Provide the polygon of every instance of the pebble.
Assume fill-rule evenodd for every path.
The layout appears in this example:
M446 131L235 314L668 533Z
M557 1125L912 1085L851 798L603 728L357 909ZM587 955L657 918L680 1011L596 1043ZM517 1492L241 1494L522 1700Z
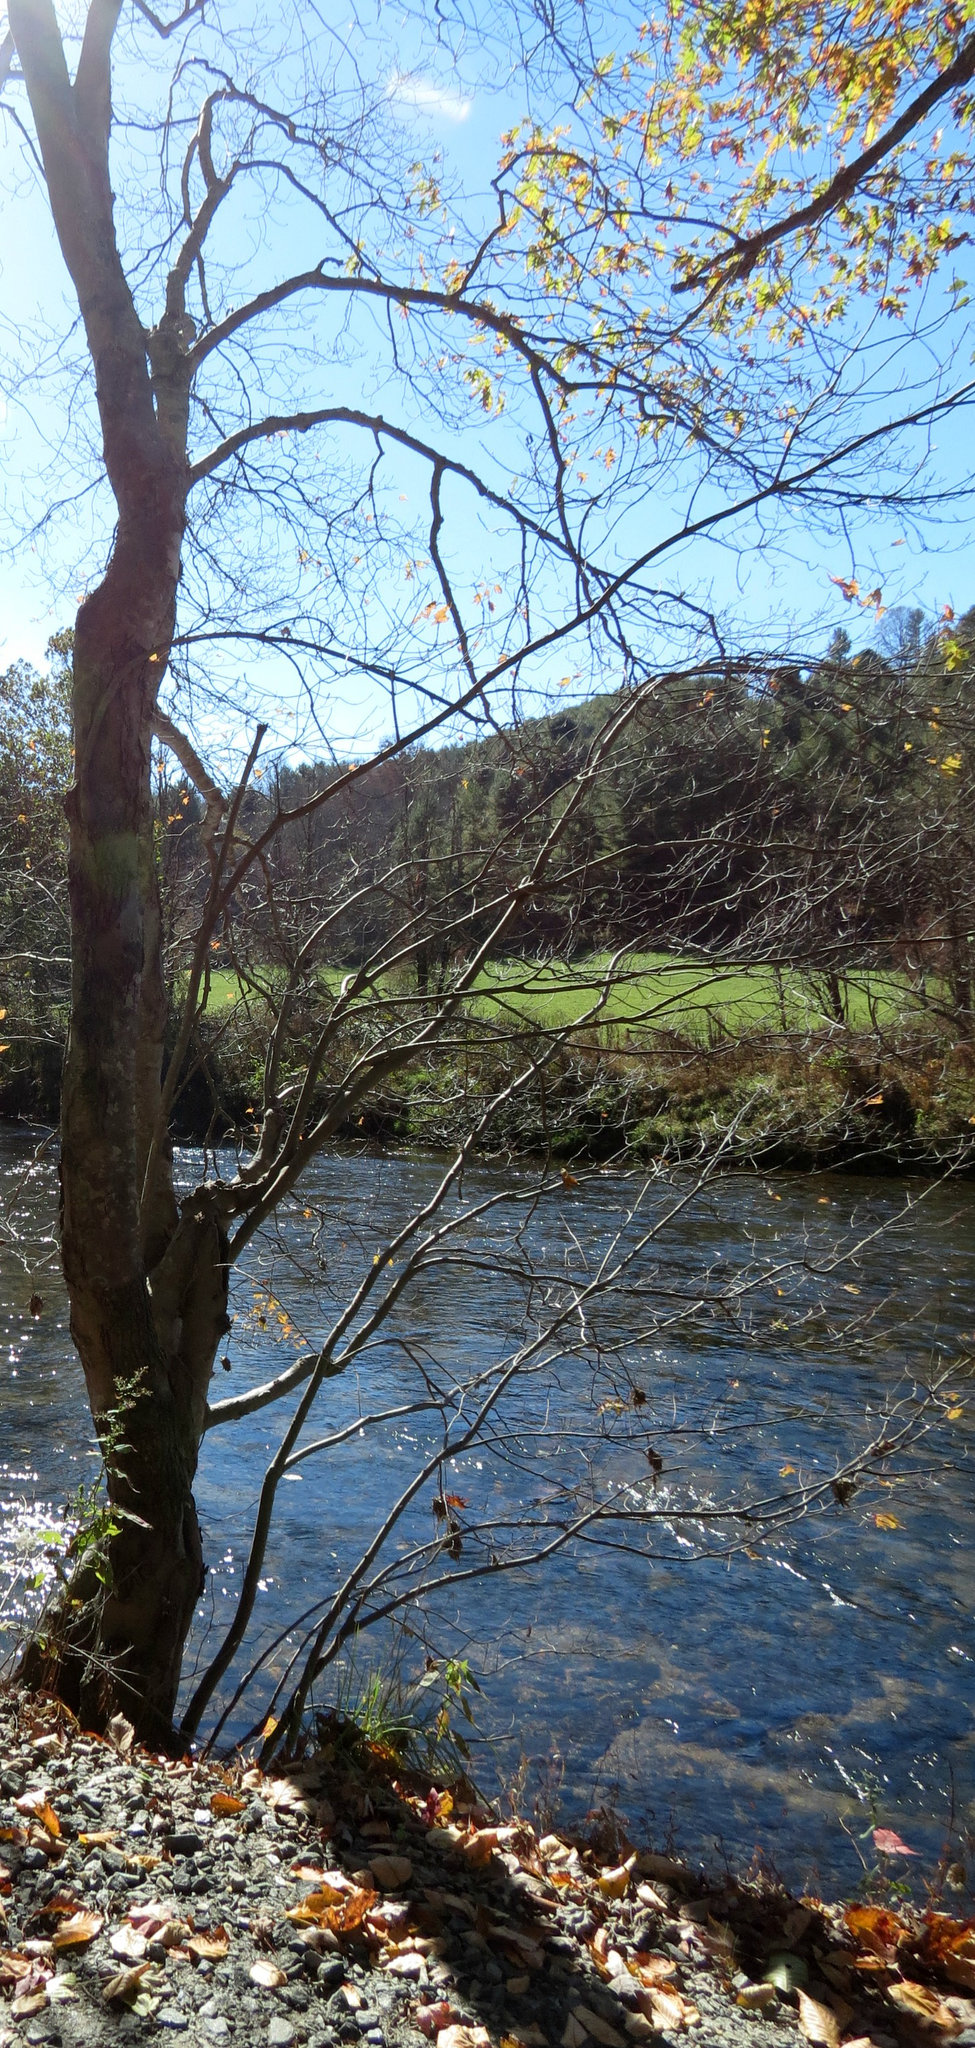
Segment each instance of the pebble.
M689 1963L679 1884L664 1913L623 1898L586 1896L596 1880L574 1853L579 1889L567 1900L537 1877L522 1885L503 1839L494 1862L457 1855L458 1829L424 1830L411 1807L378 1790L378 1814L357 1837L364 1816L330 1813L325 1827L316 1825L317 1791L308 1812L272 1810L267 1793L239 1788L248 1805L230 1820L211 1814L210 1798L235 1784L219 1766L151 1763L136 1749L126 1758L85 1736L66 1737L51 1710L0 1691L0 1801L0 1825L31 1826L29 1842L4 1841L0 1858L10 1871L4 1949L53 1931L42 1910L61 1891L104 1917L104 1929L69 1961L76 1997L7 2031L7 2001L0 1999L0 2038L46 2048L158 2048L167 2035L185 2037L186 2048L438 2048L438 2036L451 2035L457 2048L497 2048L506 2035L530 2048L695 2048L800 2048L794 2010L778 2005L762 2018L735 2005L736 1993L754 1993L746 1976L730 1991L709 1959ZM146 1953L158 2006L147 2015L103 2005L100 1987L120 1964L111 1944L135 1903L159 1906L161 1919L193 1920L198 1935L225 1929L229 1954L192 1962L178 1939L150 1922ZM359 1878L379 1894L388 1939L404 1946L396 1956L284 1917L314 1886L291 1875L295 1863ZM701 2012L700 2032L679 2034L654 2027L628 1963L637 1950L659 1953L667 1946L677 1962L679 1984ZM61 1839L47 1838L12 1801L43 1787L61 1823ZM250 1970L260 1959L278 1983L251 1982ZM104 1831L113 1839L85 1847L77 1834ZM700 1900L734 1918L735 1900ZM956 2048L975 2048L975 2028L968 2025ZM599 1972L588 1943L598 1936Z
M273 2017L269 2023L267 2033L268 2048L291 2048L296 2038L294 2026L288 2021L280 2017Z

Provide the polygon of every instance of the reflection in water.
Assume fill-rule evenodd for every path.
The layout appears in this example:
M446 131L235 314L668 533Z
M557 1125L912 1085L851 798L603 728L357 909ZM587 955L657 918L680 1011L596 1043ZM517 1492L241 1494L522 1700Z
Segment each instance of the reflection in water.
M850 1880L859 1867L839 1820L861 1835L875 1817L900 1829L931 1865L942 1850L952 1784L957 1818L975 1824L971 1593L975 1514L969 1470L971 1424L963 1414L951 1426L951 1458L914 1453L908 1479L790 1527L754 1556L682 1560L680 1524L655 1558L611 1546L564 1554L542 1571L440 1594L431 1628L435 1642L470 1657L487 1688L480 1719L493 1741L481 1775L528 1766L526 1790L580 1810L616 1787L630 1820L706 1856L719 1844L741 1862L758 1846L792 1882ZM653 1491L644 1464L632 1484L659 1505L693 1484L699 1504L747 1481L759 1494L781 1488L783 1471L829 1472L867 1414L878 1419L901 1374L957 1357L971 1335L970 1186L934 1189L907 1221L875 1235L904 1205L897 1185L835 1176L776 1180L720 1179L647 1254L640 1281L604 1321L605 1381L636 1381L661 1417L693 1417L699 1429L666 1440L666 1468ZM25 1183L30 1142L16 1131L0 1136L0 1173L9 1223L0 1243L0 1331L7 1362L0 1453L4 1522L2 1565L33 1563L53 1509L92 1474L90 1431L49 1250L54 1178L46 1158ZM286 1361L294 1336L265 1313L269 1288L310 1343L318 1342L363 1266L440 1176L435 1162L325 1158L236 1283L236 1320L217 1394L258 1383ZM301 1465L282 1488L255 1624L267 1636L340 1579L383 1506L404 1483L426 1438L415 1417L370 1438L353 1432L337 1454ZM524 1313L519 1281L466 1265L425 1274L405 1299L398 1332L322 1396L327 1428L355 1423L377 1395L395 1402L415 1385L416 1360L451 1352L465 1365L490 1364ZM547 1389L562 1428L540 1455L531 1388L506 1413L506 1463L476 1452L452 1462L445 1478L466 1499L506 1510L577 1461L600 1454L578 1361L566 1364ZM254 1506L273 1433L267 1410L205 1440L198 1488L212 1570L199 1627L227 1618L240 1577L246 1512ZM634 1185L607 1174L523 1226L534 1257L553 1268L581 1229L594 1259ZM724 1284L750 1262L756 1284L738 1311L661 1333L653 1307L665 1293ZM835 1235L850 1228L862 1245L854 1266L828 1272ZM318 1264L305 1263L306 1206L321 1218ZM800 1245L803 1264L777 1278L768 1270ZM464 1184L467 1197L501 1185L482 1170ZM363 1676L383 1650L366 1638L357 1651ZM430 1529L427 1498L404 1535ZM837 1306L852 1318L842 1343L835 1336ZM28 1311L34 1290L46 1304L36 1321Z

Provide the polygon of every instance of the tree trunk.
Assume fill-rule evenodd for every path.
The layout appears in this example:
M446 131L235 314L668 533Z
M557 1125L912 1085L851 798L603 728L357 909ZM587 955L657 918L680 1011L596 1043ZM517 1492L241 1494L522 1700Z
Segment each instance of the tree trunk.
M78 613L72 681L76 781L68 799L73 998L62 1097L62 1248L72 1327L106 1460L113 1533L97 1570L84 1561L67 1601L27 1660L25 1675L54 1685L92 1723L122 1707L141 1736L159 1742L171 1729L183 1646L203 1581L201 1542L192 1489L216 1344L226 1325L226 1242L214 1194L176 1203L169 1152L157 1129L165 1016L150 770L152 719L171 648L188 484L186 445L190 367L181 272L171 273L164 317L151 336L141 324L118 252L110 181L111 53L122 0L92 0L72 81L52 0L8 0L8 18L30 99L56 233L75 288L93 365L106 468L119 512L107 572Z

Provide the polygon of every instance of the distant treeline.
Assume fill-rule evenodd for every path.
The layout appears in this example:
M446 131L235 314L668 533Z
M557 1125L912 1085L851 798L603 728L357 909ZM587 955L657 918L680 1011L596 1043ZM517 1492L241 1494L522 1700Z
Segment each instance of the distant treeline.
M242 841L267 841L218 927L212 957L234 990L273 992L299 963L309 1026L319 970L380 962L381 986L432 998L495 927L499 903L514 902L503 937L504 954L568 960L625 947L814 969L844 1021L843 974L859 968L895 968L916 988L930 985L960 1044L971 1041L975 951L975 610L933 624L904 611L883 622L878 645L855 652L840 632L817 662L710 663L633 696L608 694L440 748L417 748L351 775L341 763L266 766L244 795L234 828ZM0 1106L17 1108L54 1099L66 1020L69 973L63 799L72 771L67 689L70 636L53 641L48 674L18 662L0 678ZM158 839L162 900L177 994L181 962L189 962L209 875L200 795L165 752L158 777ZM539 849L569 810L544 873L529 890L520 885ZM613 721L622 727L611 750L602 741Z
M666 679L640 700L614 748L586 779L599 737L627 700L606 695L461 745L416 751L376 767L319 806L316 794L343 781L341 768L285 768L244 802L240 827L251 835L266 830L277 808L299 814L269 847L262 880L236 914L268 957L291 955L319 919L321 960L356 965L401 937L422 990L489 931L500 893L514 888L566 804L574 806L543 886L521 900L505 948L566 958L623 945L715 951L829 968L884 963L949 981L959 1010L971 1010L975 804L975 610L929 631L918 614L898 615L883 648L854 653L842 632L815 665L734 666Z

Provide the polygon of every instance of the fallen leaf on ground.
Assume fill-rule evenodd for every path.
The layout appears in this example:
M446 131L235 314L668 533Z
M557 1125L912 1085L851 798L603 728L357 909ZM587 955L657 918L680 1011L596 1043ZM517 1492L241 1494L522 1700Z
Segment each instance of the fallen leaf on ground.
M847 1929L857 1943L885 1961L892 1960L899 1943L909 1937L911 1931L906 1921L898 1915L884 1908L867 1905L851 1905L846 1907L843 1917Z
M57 1838L61 1835L60 1823L46 1796L38 1793L27 1793L15 1799L13 1803L17 1810L28 1815L42 1826L52 1837Z
M42 1989L38 1991L20 1995L13 2000L10 2009L12 2015L18 2018L26 2018L34 2015L45 2009L48 2003L46 1990Z
M211 1795L210 1806L214 1815L218 1817L231 1817L240 1813L245 1810L247 1801L230 1794L222 1792L216 1792Z
M135 1966L118 1973L111 1977L102 1989L102 1998L107 2004L116 2000L127 2001L138 1992L152 1965L148 1962L143 1962Z
M430 2038L447 2028L456 2018L456 2009L446 2000L440 2000L433 2004L415 2009L413 2015L413 2023L421 2033Z
M652 2009L650 2015L661 2029L688 2027L696 2024L700 2018L699 2010L678 1991L653 1985L644 1994Z
M124 1923L110 1938L110 1948L117 1957L130 1963L140 1962L146 1954L147 1942L145 1936L130 1925Z
M54 2004L76 2000L78 1995L75 1985L76 1980L73 1971L59 1975L55 1975L50 1978L46 1987L48 2002Z
M121 1755L126 1756L131 1752L135 1737L134 1727L123 1714L118 1713L108 1721L105 1732L109 1742Z
M221 1925L212 1930L196 1932L186 1943L186 1949L200 1960L211 1961L223 1960L229 1952L230 1942L227 1929Z
M127 1922L149 1941L158 1940L166 1947L175 1947L189 1931L188 1923L180 1918L174 1903L154 1902L131 1907L126 1916Z
M901 2009L923 2024L935 2026L940 2030L953 2035L962 2031L962 2024L936 1993L928 1987L909 1980L890 1983L887 1988L888 1996Z
M285 1972L269 1959L259 1958L250 1966L249 1977L254 1983L264 1988L274 1989L279 1987L287 1981Z
M103 1915L85 1911L79 1911L63 1921L53 1936L53 1948L58 1949L87 1944L100 1933L104 1924Z
M750 1983L740 1987L736 1994L736 2004L746 2011L766 2011L777 2002L778 1993L774 1984L762 1983Z
M323 1924L326 1912L349 1895L345 1888L340 1889L330 1884L325 1884L310 1893L295 1906L287 1910L286 1917L294 1922Z
M622 1898L628 1887L635 1857L631 1857L627 1862L616 1867L604 1868L600 1873L597 1881L599 1890L604 1897L611 1899Z
M677 1964L674 1959L660 1955L638 1952L635 1958L636 1970L640 1980L647 1987L668 1983L674 1979L677 1973Z
M483 2026L468 2026L460 2024L450 2024L438 2032L436 2038L437 2048L491 2048L490 2034Z
M274 1810L296 1809L300 1811L309 1811L309 1804L306 1794L290 1779L269 1779L263 1788L264 1796Z
M16 1951L1 1951L0 1956L0 1985L10 1985L29 1975L33 1966L30 1958Z
M930 1966L943 1969L952 1982L975 1992L975 1920L957 1921L948 1915L929 1914L926 1918L923 1936L919 1951L921 1960Z
M840 2025L834 2012L799 1988L797 1992L799 2011L799 2028L804 2037L817 2048L838 2048L840 2037Z
M370 1861L370 1868L376 1883L385 1890L393 1890L407 1883L412 1875L412 1861L408 1856L391 1853L375 1855Z

